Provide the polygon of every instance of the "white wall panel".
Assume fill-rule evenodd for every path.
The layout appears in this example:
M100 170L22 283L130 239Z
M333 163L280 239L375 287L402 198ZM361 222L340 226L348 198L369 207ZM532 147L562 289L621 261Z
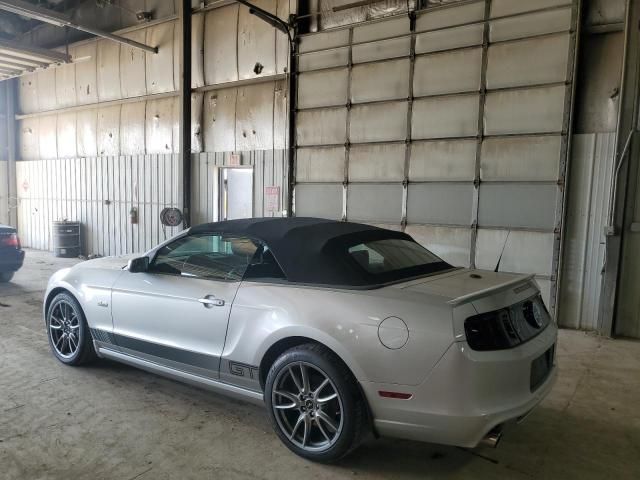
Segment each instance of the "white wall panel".
M39 123L38 133L39 143L39 158L44 159L52 159L57 157L57 116L53 114L45 116L36 119Z
M123 98L130 97L141 96L147 94L145 57L146 53L142 50L124 45L120 45L120 68L121 90ZM125 37L141 43L146 43L146 30L139 30L123 35ZM165 76L172 75L171 59L165 67Z
M349 184L347 192L347 218L351 221L373 221L385 223L398 223L402 216L402 192L403 188L401 184Z
M377 104L357 105L352 107L351 111L349 135L351 143L405 140L407 136L407 104L404 100L403 102L393 102Z
M352 59L353 63L371 62L377 60L382 60L400 57L409 56L411 45L411 39L408 35L404 37L394 38L354 45L352 48Z
M552 267L552 257L554 238L553 233L547 233L513 230L493 230L480 228L478 232L476 255L476 265L482 269L494 270L501 255L499 271L522 273L534 272L540 275L551 275Z
M352 70L351 91L351 102L354 103L386 100L405 99L409 96L409 72L410 64L408 59L388 61L354 66Z
M165 98L163 99L153 100L147 101L146 108L146 127L145 134L147 154L166 154L173 153L173 130L174 98Z
M455 8L444 8L431 11L427 10L416 17L416 31L418 32L456 26L469 23L482 21L484 17L485 3L481 1L453 7Z
M80 157L93 157L97 156L97 109L93 108L89 109L83 110L77 112L77 155Z
M428 98L419 99L414 102L412 116L412 139L418 139L460 137L477 135L478 121L479 97L475 95L464 95L462 96L455 96Z
M497 44L490 46L488 50L487 87L491 89L563 82L567 80L570 34L563 34L542 38L537 38Z
M76 123L77 119L75 111L70 113L59 114L57 120L57 156L60 158L71 158L76 157L77 153L76 142Z
M38 95L38 89L37 85L39 76L38 73L31 73L19 77L19 108L21 113L31 113L39 110Z
M566 88L563 84L559 86L491 92L487 94L485 110L485 133L489 135L504 134L549 133L561 132L563 127Z
M564 31L569 31L571 29L572 15L571 7L563 9L544 11L523 16L511 17L490 21L490 41L494 42L537 35L541 35Z
M297 116L296 141L297 145L321 145L344 144L346 140L346 116L347 112L346 108L334 108L330 109L325 109L299 112Z
M571 4L571 0L539 0L535 3L529 2L524 2L520 0L493 0L491 6L491 12L490 14L492 18L529 12L531 11Z
M482 65L482 48L474 48L429 55L416 58L413 85L414 96L423 96L476 91L480 91L480 77Z
M76 105L76 67L74 64L68 64L59 66L53 70L55 74L56 100L57 108L61 108L70 107Z
M475 168L477 144L476 140L452 140L444 141L412 142L408 179L412 181L457 180L473 180L475 176Z
M215 91L205 92L204 99L204 112L203 116L204 138L204 146L206 151L234 151L236 144L235 136L236 132L235 120L237 89L233 88Z
M305 35L300 37L299 53L305 53L313 51L324 50L344 46L349 44L349 30L345 29L340 29L333 31L329 31Z
M482 144L481 167L481 180L542 181L555 181L558 175L562 144L562 136L529 136L523 137L489 138L485 139Z
M44 70L40 70L38 73L38 80L36 85L38 97L38 107L39 111L50 111L57 108L56 83L56 68L49 68Z
M502 183L498 184L482 183L480 187L480 198L478 216L479 226L512 227L553 230L555 222L556 197L558 193L558 187L554 184L536 184Z
M274 83L269 82L253 85L238 88L236 108L236 149L242 151L272 149L273 145Z
M318 69L329 68L348 65L349 61L349 50L347 46L339 48L303 54L298 57L298 67L301 72Z
M388 182L393 181L402 182L404 178L404 170L406 146L403 144L377 144L375 145L352 145L349 151L349 156L348 177L350 182L356 182L379 181Z
M204 27L205 13L192 14L192 35L191 52L192 74L192 87L195 88L205 86L204 65ZM179 58L180 50L180 41L174 41L174 63L176 63L175 57ZM176 23L175 30L176 34L180 39L180 27ZM177 65L179 74L179 61ZM178 87L179 83L176 83L176 88Z
M275 57L275 29L255 15L251 14L248 8L244 7L239 11L238 32L238 67L239 79L247 79L276 74ZM255 0L251 2L256 6L273 14L276 14L276 0ZM259 65L258 72L254 71Z
M103 156L120 155L121 106L116 104L115 106L103 107L98 108L97 117L97 141L98 155ZM129 120L130 117L124 117L121 118ZM129 130L123 128L123 132ZM129 106L125 104L121 107Z
M418 225L407 225L406 232L410 235L417 241L444 260L455 266L465 267L469 266L471 235L471 230L467 228L436 226Z
M122 97L122 93L120 77L121 73L120 64L120 44L110 41L100 39L97 43L97 84L99 101L108 101L118 99Z
M411 223L450 225L471 225L471 218L473 199L473 184L451 183L439 183L409 184L407 203L407 221Z
M275 81L274 94L274 143L273 148L283 150L288 148L289 128L289 116L288 93L288 85L285 80Z
M342 215L342 204L343 188L341 184L300 184L295 186L295 194L296 216L309 216L333 219L341 219Z
M483 24L473 24L454 28L427 32L416 35L416 41L415 50L417 54L427 53L479 45L481 45L483 40Z
M274 29L276 37L275 55L276 73L280 74L288 72L289 58L289 41L287 35L279 31ZM291 0L277 0L277 4L276 13L278 17L286 22L289 19L289 15L295 13L296 9L295 6L296 2L291 2Z
M146 29L146 44L158 47L158 54L144 54L146 65L146 93L151 94L169 92L177 89L177 85L174 82L174 34L175 22L166 22Z
M39 158L39 118L28 118L20 121L18 124L19 140L18 138L20 158L26 160L33 160Z
M73 47L74 62L76 57L81 60L75 66L75 80L77 104L81 105L85 104L96 103L98 100L97 77L97 42L91 42Z
M8 209L8 186L6 181L0 181L0 224L9 224ZM8 163L5 161L0 161L0 180L5 180L8 176Z
M235 4L207 12L205 16L204 37L204 69L205 83L210 85L238 80L237 42L238 32L238 18L239 6Z
M403 15L381 21L373 22L366 24L353 27L353 43L367 42L401 36L410 34L410 21L408 16Z
M297 150L296 161L296 182L341 182L344 180L345 160L345 149L343 145L338 147L302 148Z
M203 127L202 123L204 92L192 92L191 97L191 153L197 153L203 151ZM174 116L179 116L179 104L174 114ZM179 147L178 142L174 141L175 147ZM174 100L179 101L178 96Z
M325 70L316 72L303 73L299 75L298 92L298 100L297 104L298 108L308 108L324 106L342 106L346 105L347 101L348 77L349 73L348 69Z
M145 153L145 136L146 114L146 102L131 103L123 104L121 110L120 134L121 152L124 155L139 155Z

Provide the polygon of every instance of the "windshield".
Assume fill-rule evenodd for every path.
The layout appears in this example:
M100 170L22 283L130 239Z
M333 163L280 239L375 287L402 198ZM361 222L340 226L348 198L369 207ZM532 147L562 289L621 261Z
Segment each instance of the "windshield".
M373 283L385 283L428 274L450 268L451 266L422 246L414 241L403 239L382 239L359 243L348 248L348 255L367 275Z

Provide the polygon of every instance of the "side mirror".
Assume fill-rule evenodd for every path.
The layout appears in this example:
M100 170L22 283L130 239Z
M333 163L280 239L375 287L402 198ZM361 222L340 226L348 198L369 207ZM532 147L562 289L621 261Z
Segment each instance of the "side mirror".
M130 273L143 273L148 271L149 267L149 258L145 256L131 259L128 263L128 269Z

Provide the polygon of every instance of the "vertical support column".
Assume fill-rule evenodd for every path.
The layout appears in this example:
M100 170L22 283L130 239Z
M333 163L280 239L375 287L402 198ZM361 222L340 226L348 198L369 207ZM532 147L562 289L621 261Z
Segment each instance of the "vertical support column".
M353 48L353 26L349 30L349 40L348 63L347 67L348 69L347 88L346 119L345 132L346 140L344 145L345 149L344 178L343 176L343 196L342 221L346 221L348 217L347 205L348 199L349 171L350 150L351 146L350 137L350 129L352 102L351 101L351 91L353 68L353 58L352 54Z
M17 79L5 80L6 86L6 112L7 140L7 169L9 224L17 228L17 210L18 206L16 178L16 174L17 142L15 112L16 114L17 84Z
M577 81L576 76L580 54L579 50L581 33L581 26L582 0L573 0L572 10L571 40L569 57L574 59L567 64L567 81L563 122L562 129L562 143L558 179L558 185L559 189L555 215L556 223L554 227L554 240L551 277L550 308L553 317L558 321L559 306L558 295L561 283L563 250L563 243L565 228L565 221L569 196L567 191L573 132L576 85Z
M179 12L181 31L180 80L180 135L179 139L182 168L183 226L186 230L191 224L191 57L191 0L181 0Z
M638 89L640 82L640 57L637 46L640 41L640 0L626 0L625 39L621 86L621 96L616 134L616 144L615 167L612 178L612 195L608 223L606 228L605 259L598 317L599 332L603 335L611 336L616 332L614 319L619 289L619 283L623 250L623 234L633 202L629 197L629 183L637 169L637 161L633 162L638 146L633 133L637 126L637 117Z
M288 171L287 216L291 217L295 215L295 201L297 141L296 128L297 106L298 50L298 30L297 23L295 23L289 37L289 61L288 84L288 117L289 117L287 138L288 140Z
M481 70L478 117L477 126L477 138L475 164L474 185L474 191L472 211L471 238L469 264L471 268L475 268L479 207L479 195L480 183L482 148L484 137L484 115L486 99L486 76L488 61L488 52L490 37L491 0L485 0L483 36Z
M412 124L413 114L414 92L415 60L416 61L415 47L416 41L416 10L408 12L409 17L410 27L409 78L409 89L407 101L408 102L406 123L407 127L407 131L405 143L404 172L402 198L401 223L401 230L405 232L407 224L408 194L410 164L412 148Z

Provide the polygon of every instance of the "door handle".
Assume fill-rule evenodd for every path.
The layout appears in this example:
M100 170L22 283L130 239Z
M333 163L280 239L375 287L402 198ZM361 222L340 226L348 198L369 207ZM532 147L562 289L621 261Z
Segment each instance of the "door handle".
M221 299L215 298L215 296L211 295L207 295L203 298L198 299L198 303L199 302L206 308L211 308L215 306L221 307L220 306L225 306L225 301Z

